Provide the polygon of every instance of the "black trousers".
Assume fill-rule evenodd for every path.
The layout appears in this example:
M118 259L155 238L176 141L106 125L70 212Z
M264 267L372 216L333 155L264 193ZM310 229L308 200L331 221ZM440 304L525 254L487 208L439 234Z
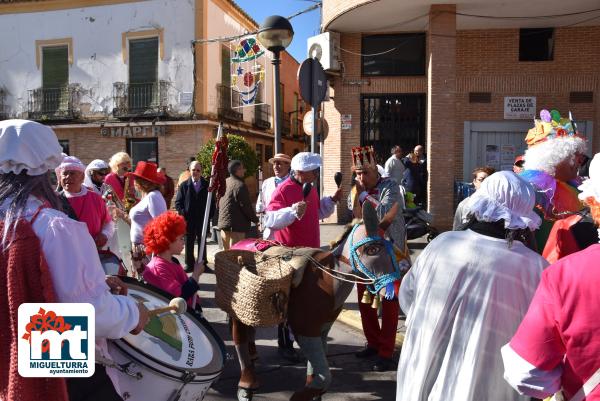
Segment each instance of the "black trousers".
M88 378L67 378L67 388L70 401L122 401L122 399L115 390L111 380L107 374L104 366L96 363L94 374Z
M201 229L199 230L188 231L186 234L185 257L185 261L186 269L193 269L195 264L194 249L196 240L198 244L198 254L199 254L201 239ZM206 244L205 242L204 251L204 258L205 265L207 261L206 248Z
M292 348L293 350L293 341L291 337L289 327L287 326L287 322L285 322L278 325L278 347L281 348Z

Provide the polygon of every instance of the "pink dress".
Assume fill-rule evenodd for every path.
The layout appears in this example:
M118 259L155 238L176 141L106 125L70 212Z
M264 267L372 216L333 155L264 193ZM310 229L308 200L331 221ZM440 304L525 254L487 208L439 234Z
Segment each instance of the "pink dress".
M73 209L79 221L86 223L90 234L94 239L102 230L103 226L111 221L111 217L101 196L90 190L88 190L83 196L75 196L66 198Z
M582 386L585 381L600 367L600 320L598 316L598 305L600 305L600 245L593 245L582 251L570 255L560 260L546 269L525 317L509 345L519 356L539 369L549 371L562 364L563 368L561 382L566 398L570 399ZM596 388L585 400L600 400L600 386Z
M180 297L182 294L182 287L189 279L182 266L171 261L168 261L159 256L154 256L148 264L143 273L144 280L150 284L167 292L175 297ZM192 307L192 296L186 299L188 306ZM199 304L199 298L196 294L196 303Z
M298 246L320 248L319 212L320 202L315 188L313 187L306 199L303 197L301 184L291 179L287 179L277 187L266 210L273 211L292 206L294 204L303 200L307 201L307 207L302 219L295 221L288 226L275 232L275 240L287 246L294 247Z

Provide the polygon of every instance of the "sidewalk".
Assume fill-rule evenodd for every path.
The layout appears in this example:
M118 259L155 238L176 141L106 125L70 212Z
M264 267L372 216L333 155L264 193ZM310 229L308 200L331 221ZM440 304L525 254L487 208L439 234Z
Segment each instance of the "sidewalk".
M344 308L338 317L338 321L358 331L362 336L362 325L360 315L358 308L358 297L355 285L345 303ZM329 243L339 237L343 231L345 225L329 224L320 224L321 246L324 250L329 248ZM408 243L411 250L411 257L413 261L426 244L425 238L421 238ZM207 244L207 255L210 269L214 261L214 255L220 250L215 242L211 242ZM401 347L404 338L405 328L405 322L402 314L398 327L396 341L397 348ZM210 284L214 284L214 275L210 275ZM201 294L202 298L209 294ZM223 318L215 316L217 320ZM202 277L201 282L207 279Z

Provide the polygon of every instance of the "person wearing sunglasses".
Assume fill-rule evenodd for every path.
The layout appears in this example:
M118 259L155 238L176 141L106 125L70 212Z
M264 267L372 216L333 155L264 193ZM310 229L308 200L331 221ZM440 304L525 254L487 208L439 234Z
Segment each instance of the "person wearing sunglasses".
M110 167L105 161L98 159L91 161L87 166L85 170L84 185L95 192L101 195L105 192L109 185L105 183L105 179L106 175L110 172Z

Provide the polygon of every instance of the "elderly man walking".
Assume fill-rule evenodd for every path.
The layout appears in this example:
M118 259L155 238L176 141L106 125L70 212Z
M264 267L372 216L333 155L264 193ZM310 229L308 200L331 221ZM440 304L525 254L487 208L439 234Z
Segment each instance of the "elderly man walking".
M320 201L314 186L305 199L303 195L303 185L307 183L312 184L319 177L319 169L322 165L321 157L317 154L309 152L301 152L294 156L291 162L292 173L290 178L277 187L267 208L265 216L265 227L271 230L277 230L273 238L287 246L294 247L299 246L320 248L320 235L319 220L328 217L333 213L336 204L341 198L342 194L341 189L337 190L334 196L324 197Z
M190 178L183 182L178 188L175 203L175 207L178 213L183 216L186 222L186 234L185 259L186 271L192 271L195 265L194 248L195 242L198 241L198 254L200 251L200 247L202 231L202 227L208 193L208 183L202 176L202 169L199 161L192 161L189 166ZM210 216L212 216L214 209L211 204ZM204 251L204 262L206 262L206 251Z
M223 247L226 251L235 243L245 238L246 234L251 229L251 222L258 223L258 218L252 206L248 189L244 181L246 170L242 162L238 160L231 160L228 165L229 176L226 181L226 192L219 202L219 213L218 226L221 230L221 235L223 242Z

